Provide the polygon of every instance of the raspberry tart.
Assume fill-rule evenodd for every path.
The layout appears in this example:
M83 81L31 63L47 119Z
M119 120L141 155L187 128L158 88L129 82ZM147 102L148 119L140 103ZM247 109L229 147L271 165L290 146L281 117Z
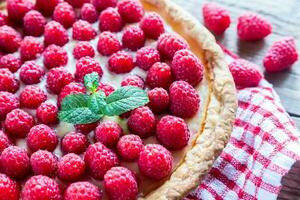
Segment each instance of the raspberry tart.
M78 1L38 0L34 3L30 0L7 0L4 10L3 18L7 18L0 27L0 49L3 55L0 59L0 139L1 193L9 199L37 200L42 199L64 200L95 199L129 200L140 199L182 199L200 183L228 141L231 131L237 105L234 83L222 52L212 35L190 15L169 0L82 0Z

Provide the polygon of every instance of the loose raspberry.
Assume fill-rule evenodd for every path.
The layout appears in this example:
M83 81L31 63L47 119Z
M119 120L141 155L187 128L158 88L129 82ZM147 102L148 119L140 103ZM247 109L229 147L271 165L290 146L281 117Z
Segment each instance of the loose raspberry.
M44 34L44 41L45 45L55 44L59 46L63 46L64 45L69 41L67 32L65 28L59 23L55 21L51 21L46 24Z
M200 105L200 98L197 91L189 84L187 82L183 81L177 81L173 83L172 84L169 89L170 101L170 109L173 114L179 117L185 118L189 118L193 116L198 112Z
M83 5L84 4L89 2L89 0L66 0L66 2L67 2L72 6L75 8L81 8Z
M3 150L0 157L0 161L2 172L3 172L10 177L16 179L22 179L27 176L30 170L30 163L27 151L26 150L16 146L10 146Z
M145 42L145 38L144 33L139 27L135 26L129 26L125 28L122 38L123 47L126 48L131 49L129 50L135 51L140 48L144 46Z
M90 145L85 153L84 158L87 167L91 175L92 176L96 179L103 179L104 176L107 171L113 167L118 165L119 161L116 154L111 150L106 147L102 144L102 143L98 142L97 143Z
M62 140L61 142L62 150L67 153L72 153L79 154L83 153L86 149L89 143L87 138L84 134L75 132L71 132L67 134L66 134Z
M245 13L238 18L237 30L239 38L242 40L253 41L262 39L269 35L272 31L272 27L270 23L265 19L259 15L258 15L254 13Z
M35 10L31 10L33 11L30 11L24 16L23 23L25 33L28 35L36 36L36 37L40 36L44 33L44 29L47 21L46 20L44 16L39 12Z
M100 200L102 199L102 195L98 187L88 182L74 182L76 183L72 183L66 190L64 196L64 200Z
M73 39L83 41L89 41L95 38L97 34L96 30L95 30L89 22L82 20L78 20L73 24L72 31Z
M149 12L142 18L139 25L140 27L144 32L146 37L149 38L157 40L159 36L165 32L163 21L162 19L157 13L153 12Z
M9 92L14 93L19 89L20 85L19 81L15 78L14 74L7 69L5 68L1 68L0 71L0 91L5 91Z
M89 23L93 23L97 21L98 15L97 11L93 4L89 3L84 3L82 7L81 8L80 14L81 18L82 19L89 22Z
M20 69L20 78L22 82L29 85L32 84L36 84L40 82L45 73L44 69L35 63L37 62L32 61L28 61L24 63Z
M95 52L92 46L87 42L78 42L74 48L73 50L73 54L75 58L75 59L79 59L83 57L88 56L92 58L95 56Z
M108 96L113 92L115 91L114 87L112 87L112 86L105 83L99 82L98 90L102 90L105 94L107 96Z
M42 200L40 199L62 200L63 198L58 184L52 179L46 176L40 175L36 175L38 176L33 176L29 179L26 182L22 190L21 196L23 200Z
M23 40L20 45L20 56L23 61L32 60L36 59L38 55L42 53L44 49L43 44L41 43L35 38L31 36L26 36Z
M57 67L64 66L67 64L68 60L68 56L66 51L61 47L54 44L53 44L49 46L45 49L45 50L43 54L44 60L44 65L49 69Z
M170 85L173 81L173 79L171 71L171 67L165 63L158 62L153 65L150 68L147 74L146 81L147 84L150 88L161 87L165 89L168 89Z
M92 0L92 4L95 6L98 11L101 11L109 7L116 7L117 3L117 0Z
M120 137L123 133L123 131L119 124L115 122L111 121L105 121L107 122L103 122L98 125L95 130L95 139L103 144L108 147L114 147L117 143Z
M22 39L21 40L21 36L16 30L9 26L5 25L0 27L0 49L6 52L11 53L15 52L19 47Z
M99 38L97 46L98 52L105 56L109 56L121 50L121 44L118 39L116 35L110 32L106 31L104 32L102 32L99 36Z
M0 91L0 120L4 119L8 113L15 109L19 107L20 105L18 98L13 94L8 92L2 91Z
M69 3L65 2L60 2L55 8L53 14L53 19L61 24L66 28L67 28L71 27L76 20L76 14L73 8Z
M138 136L129 134L131 135L125 135L121 137L117 144L117 150L118 154L122 159L122 160L130 162L131 161L137 160L144 146L142 139Z
M3 150L12 145L12 143L9 139L7 135L1 130L0 131L0 154L1 154Z
M113 8L108 8L101 12L101 13L99 17L99 28L102 32L105 31L117 32L121 30L123 26L123 22L121 17L117 10Z
M149 70L151 66L157 62L160 62L160 57L159 52L155 49L151 47L144 47L140 49L136 52L136 65L142 69L147 70Z
M12 72L16 72L21 66L21 62L20 58L19 58L12 54L8 54L3 56L0 58L0 68L6 68L10 70Z
M157 144L149 144L145 146L143 150L140 154L138 162L138 166L141 173L147 177L152 179L155 180L161 180L171 174L173 165L173 158L170 152L162 146Z
M94 130L97 126L98 123L96 122L94 123L85 124L81 124L75 125L75 127L76 131L81 133L85 135L89 134L90 132L94 131Z
M20 109L15 109L10 112L7 115L4 123L5 129L10 136L17 137L25 137L30 130L34 125L35 124L34 119L31 115L24 111Z
M155 113L159 114L164 112L167 111L167 110L169 106L169 97L168 93L165 89L161 88L155 88L149 91L148 92L149 101L148 105L151 110Z
M20 193L20 189L17 183L18 182L16 182L4 174L0 173L0 196L1 200L19 200Z
M140 1L138 0L120 0L117 5L118 11L122 17L122 18L125 22L130 23L139 22L143 16L144 14L144 10L142 5Z
M57 164L58 160L56 156L50 152L45 150L38 150L31 155L30 160L32 170L35 175L39 175L52 176L56 174L57 168Z
M34 8L34 5L32 1L28 0L7 0L6 3L6 7L8 15L9 18L14 22L21 22L23 18L26 13Z
M138 87L142 89L144 89L144 81L140 76L134 75L130 75L126 77L125 77L121 83L121 86L133 86Z
M295 41L294 39L290 37L286 37L279 40L273 43L273 45L271 46L263 60L264 68L265 66L266 71L271 72L276 72L291 68L291 65L295 63L298 59L298 54L296 46Z
M58 138L55 131L46 125L42 124L40 124L31 128L29 134L28 132L27 141L27 145L32 151L43 150L47 150L51 152L55 149L58 143Z
M104 177L104 187L109 197L109 199L114 200L126 200L137 199L138 191L138 184L135 176L133 172L132 172L128 169L124 167L114 167L107 171L107 172Z
M0 26L7 25L8 23L8 19L7 15L2 12L0 14Z
M103 73L103 71L100 65L97 61L90 57L82 57L84 58L80 58L76 63L76 68L75 77L76 81L81 82L83 82L84 76L93 72L97 72L100 78L102 77Z
M20 94L20 105L26 108L32 108L30 109L36 108L42 103L47 100L47 95L42 89L37 86L26 86L22 92Z
M54 68L50 70L49 71L47 74L47 80L46 78L47 87L51 92L55 94L59 94L62 89L65 86L72 82L73 82L73 78L72 74L65 69L61 67L57 68Z
M134 67L134 64L133 59L131 55L124 51L119 51L115 53L108 59L108 69L112 72L119 74L123 73L127 73L131 71Z
M81 157L73 153L68 153L70 154L67 154L60 159L58 163L58 176L61 180L68 181L74 181L78 179L84 174L85 170L85 164Z
M38 10L46 16L51 16L53 13L54 9L59 2L59 0L36 0L36 4L35 6L37 9Z
M40 122L44 124L50 124L48 125L56 124L58 121L58 108L54 105L50 103L44 102L37 108L36 112L36 116L39 121Z
M82 84L73 82L71 82L62 89L58 97L58 102L57 100L58 106L59 107L60 107L62 100L67 96L71 94L85 93L86 92L85 88Z

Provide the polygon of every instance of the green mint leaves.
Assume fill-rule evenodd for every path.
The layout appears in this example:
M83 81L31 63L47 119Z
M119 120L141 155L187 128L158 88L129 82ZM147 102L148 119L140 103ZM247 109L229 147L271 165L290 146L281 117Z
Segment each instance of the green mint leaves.
M148 103L149 99L147 93L143 90L136 87L130 86L120 87L107 97L105 95L101 90L97 91L99 83L99 77L97 73L93 72L94 73L88 74L84 77L84 84L87 90L87 94L73 94L69 95L63 99L61 107L61 111L59 113L59 119L62 121L74 124L86 124L95 122L100 120L104 115L108 116L112 116L119 115L144 105Z

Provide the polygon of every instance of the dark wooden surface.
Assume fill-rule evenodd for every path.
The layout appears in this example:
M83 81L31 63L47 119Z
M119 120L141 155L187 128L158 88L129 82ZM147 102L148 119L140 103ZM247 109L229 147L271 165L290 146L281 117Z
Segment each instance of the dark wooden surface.
M229 49L240 56L242 58L250 60L260 66L263 71L262 61L265 54L268 49L274 41L285 36L291 36L295 38L299 53L300 51L300 0L218 0L211 0L224 6L230 13L232 21L230 28L226 31L224 35L216 37L218 40ZM285 108L295 121L300 130L300 60L294 64L292 69L287 71L274 74L265 73L265 78L274 85L274 87L279 95ZM236 24L238 16L249 11L259 13L271 22L273 27L273 33L264 40L255 42L243 42L238 40L236 32ZM204 1L200 0L172 0L187 10L200 21L202 22L202 5Z

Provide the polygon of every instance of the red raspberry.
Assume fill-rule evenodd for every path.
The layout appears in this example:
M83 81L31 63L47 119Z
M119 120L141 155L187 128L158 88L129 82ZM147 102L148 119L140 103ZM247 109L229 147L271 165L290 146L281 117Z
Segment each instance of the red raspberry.
M77 131L85 135L89 134L91 132L96 128L98 123L96 121L95 123L85 124L81 124L75 125L75 127L76 131Z
M55 174L57 170L57 164L58 160L56 156L50 152L45 150L38 150L31 155L30 160L32 170L35 175L40 175L51 176L55 175Z
M67 2L72 6L75 8L81 8L83 5L84 4L89 2L89 0L66 0L66 2Z
M61 24L66 28L67 28L71 27L76 20L76 14L73 8L69 3L65 2L60 2L55 8L53 14L53 19Z
M112 87L112 86L105 83L99 82L98 90L102 90L105 94L107 96L108 96L113 92L115 91L114 87Z
M20 94L20 105L26 108L32 108L30 109L36 108L42 103L47 100L47 95L42 89L37 86L26 86L22 92Z
M7 135L1 130L0 131L0 154L1 154L3 150L12 145L12 144Z
M117 10L113 8L108 8L101 12L101 13L99 17L99 28L102 32L105 31L117 32L121 30L123 26L123 22L121 17Z
M2 12L0 14L0 26L7 25L8 24L8 20L7 17L8 19L7 15Z
M62 100L67 96L71 94L86 93L85 87L81 84L79 83L71 82L62 89L58 97L58 102L57 100L58 106L59 107L60 107Z
M52 179L46 176L40 175L36 175L38 176L33 176L29 179L26 182L22 190L21 197L22 195L22 200L42 200L40 199L62 200L63 198L58 184Z
M157 44L157 48L161 55L163 57L167 59L172 59L176 52L183 49L188 49L189 47L188 43L180 36L176 34L168 33L163 33L159 38Z
M118 11L122 17L122 18L125 22L130 23L139 22L143 16L144 14L144 10L142 5L140 1L138 0L120 0L117 5Z
M19 81L15 78L14 74L7 69L5 68L1 68L0 71L0 91L5 91L9 92L14 93L18 90L20 85Z
M136 52L136 65L142 69L147 70L149 70L151 66L157 62L160 62L160 57L159 52L155 49L151 47L144 47L140 49Z
M153 12L149 12L142 18L139 25L140 25L140 27L144 32L146 37L149 38L157 40L159 36L165 32L163 21L162 19L157 13Z
M137 199L138 191L138 184L135 176L133 172L132 172L128 169L124 167L114 167L107 171L107 172L104 177L104 187L109 197L109 199L114 200L128 200Z
M259 15L258 15L254 13L245 13L238 18L237 30L239 38L242 40L253 41L262 39L269 35L272 31L272 27L270 23Z
M107 122L103 122L98 125L95 130L95 139L103 144L108 147L114 147L117 143L120 137L123 133L123 131L119 124L115 122L111 121L105 121Z
M37 62L32 61L28 61L24 63L20 69L20 77L21 81L28 85L31 84L36 84L40 82L45 73L44 69L35 63Z
M73 50L73 54L75 58L75 59L79 59L83 57L88 56L92 58L95 56L95 52L92 46L87 42L78 42L74 48Z
M170 85L173 81L173 79L171 71L171 67L165 63L158 62L153 65L150 68L147 74L146 81L147 84L150 88L161 87L165 89L168 89Z
M145 38L144 33L139 27L135 26L129 26L125 28L122 38L123 47L126 48L131 49L129 50L135 51L140 48L144 46L145 42Z
M161 88L155 88L149 91L148 92L149 101L148 105L153 112L159 114L164 112L168 110L169 104L169 97L168 93L165 89Z
M189 118L193 116L198 112L200 105L200 98L197 91L189 84L187 82L183 81L177 81L173 83L172 84L169 89L170 101L170 109L173 114L179 117L185 118Z
M134 67L134 64L132 56L128 53L124 51L119 51L115 53L108 59L108 69L112 72L119 74L123 73L127 73L131 71Z
M149 137L155 130L156 122L155 117L151 110L146 106L142 106L144 107L140 107L132 111L129 118L128 119L127 123L128 127L133 133L138 135L143 138Z
M121 50L121 44L118 39L116 35L110 32L106 31L104 32L102 32L99 36L99 38L98 42L97 47L99 53L105 56L109 56Z
M47 74L47 80L46 78L47 87L51 92L55 94L59 94L62 89L65 86L72 82L73 82L73 78L72 74L65 69L61 67L57 68L54 68L50 70L49 71Z
M279 40L273 43L273 45L271 46L263 60L264 68L265 66L266 71L271 72L276 72L284 70L290 68L292 64L294 64L298 59L298 54L296 46L295 41L294 39L290 37L286 37Z
M10 136L17 137L25 137L30 130L34 125L34 119L31 115L24 111L20 109L15 109L8 113L7 115L4 123L5 129Z
M8 92L2 91L0 91L0 120L5 118L8 113L17 108L20 106L18 98L13 94Z
M98 15L96 8L92 5L94 4L88 3L84 3L82 7L81 8L80 14L81 18L82 19L89 22L89 23L93 23L97 21Z
M97 61L90 57L81 57L76 63L76 68L75 77L76 81L81 82L83 82L84 76L93 72L97 72L100 78L102 77L103 73L103 71L100 65Z
M12 54L8 54L3 56L0 58L0 68L7 68L12 72L16 72L21 66L21 62L20 58L19 58Z
M92 0L92 4L95 6L98 11L101 11L109 7L116 7L117 3L117 0Z
M72 153L79 154L83 153L86 149L89 143L87 137L81 133L73 132L69 132L71 133L66 134L62 140L61 142L62 150L67 153Z
M174 76L175 80L183 80L194 86L198 85L203 78L203 74L204 68L200 60L191 52L189 50L183 49L184 50L177 51L174 56L173 59L171 67L172 73Z
M23 19L24 32L28 35L36 36L36 37L40 36L44 33L44 29L47 21L46 20L44 16L39 12L35 10L34 10L27 12Z
M36 112L36 116L39 121L40 122L42 123L51 125L52 124L56 124L58 121L58 116L57 118L58 112L58 107L57 109L56 105L50 103L44 102L37 108Z
M51 152L55 149L58 143L58 138L55 131L46 125L42 124L40 124L31 128L29 134L28 132L27 141L27 145L32 151L43 150L47 150Z
M0 194L1 200L19 200L20 193L20 189L17 183L4 174L0 173Z
M42 53L44 49L43 44L41 43L35 38L31 36L26 36L23 40L20 45L20 56L23 61L32 60L36 59L38 55Z
M67 154L60 159L58 163L58 176L61 180L68 181L74 181L78 179L84 174L85 170L85 164L81 157L73 153L68 153L70 154Z
M140 154L138 162L138 166L141 173L145 176L154 180L161 180L171 174L173 165L173 158L170 152L162 146L157 144L149 144L144 147L144 148Z
M73 24L72 31L73 39L83 41L89 41L95 38L97 34L96 30L95 30L89 22L82 20L78 20Z
M2 172L14 179L22 179L27 176L30 170L30 162L27 151L26 150L16 146L10 146L5 149L2 152L0 157L0 161Z
M9 18L14 22L21 22L23 18L26 13L34 8L34 5L32 1L28 0L7 0L6 3L6 7L8 15Z
M76 183L72 183L66 190L64 196L64 200L100 200L102 199L102 195L98 187L88 182L74 182Z
M126 77L125 77L121 83L121 86L133 86L138 87L142 89L144 89L144 81L140 76L134 75L130 75Z
M59 2L59 0L36 0L36 4L35 6L37 9L38 10L46 16L51 16L53 13L54 9Z
M90 145L85 153L84 158L87 167L90 173L90 174L93 178L102 180L106 172L113 167L118 165L119 161L117 155L111 150L106 147L102 144L102 143L98 142L97 143Z
M51 44L53 45L48 46L45 50L43 54L44 58L44 65L49 69L57 67L64 66L67 64L68 60L68 56L66 51L61 47L54 44Z
M51 21L46 24L44 34L44 41L45 45L55 44L59 46L63 46L64 45L69 41L67 32L65 28L59 23L55 21Z
M122 159L122 160L130 162L135 160L138 159L139 155L142 150L144 146L142 139L138 136L129 134L131 135L125 135L121 137L117 144L117 150L118 154Z
M9 26L5 25L0 27L0 49L6 52L11 53L15 52L19 47L22 39L21 40L21 36L16 30Z

